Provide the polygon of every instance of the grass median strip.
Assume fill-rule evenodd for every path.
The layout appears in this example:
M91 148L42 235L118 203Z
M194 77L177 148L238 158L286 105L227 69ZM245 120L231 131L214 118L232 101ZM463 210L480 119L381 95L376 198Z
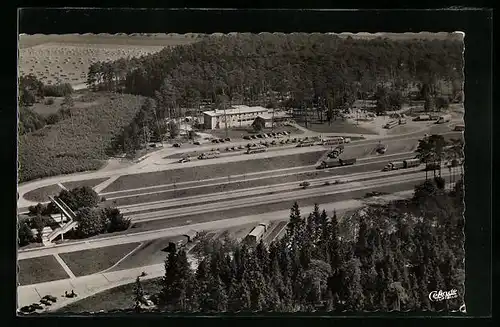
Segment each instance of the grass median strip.
M164 171L122 176L113 183L103 190L103 193L165 184L179 182L191 181L249 173L270 170L290 168L300 166L312 165L317 162L326 150L321 151L304 153L275 157L239 161L220 164L209 164L205 166L189 167Z
M140 243L129 243L93 249L58 254L74 274L76 276L83 276L101 272L112 267L114 265L125 256L138 247Z
M18 281L21 286L34 284L52 281L69 278L63 267L59 264L54 256L50 255L39 257L21 260L18 261Z

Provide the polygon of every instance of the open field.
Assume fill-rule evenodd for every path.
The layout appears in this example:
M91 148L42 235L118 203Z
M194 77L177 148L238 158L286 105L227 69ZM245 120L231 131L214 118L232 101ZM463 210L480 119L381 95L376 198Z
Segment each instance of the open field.
M131 309L134 305L133 297L135 284L131 283L113 288L73 303L56 311L56 313L78 313L103 311L118 310ZM154 294L160 290L159 284L162 278L155 278L143 281L142 284L145 294Z
M165 34L150 37L140 36L131 37L124 35L24 35L20 37L19 66L19 75L33 74L45 84L69 83L73 85L80 85L85 83L89 67L93 63L101 61L110 61L130 57L139 57L157 52L166 47L192 43L197 41L197 37L187 36L170 36Z
M49 196L54 196L59 194L59 193L62 189L59 185L55 184L39 188L31 191L24 194L24 198L30 201L37 202L45 202L49 201Z
M135 249L140 243L129 243L109 247L64 253L61 253L60 256L68 266L75 276L83 276L97 273L110 268L126 255Z
M20 285L27 285L46 282L62 279L69 278L69 277L62 267L52 255L38 257L18 261L18 281Z
M324 133L337 133L370 134L377 134L372 130L355 125L345 121L337 120L332 122L330 126L327 122L320 123L314 122L308 122L307 129L315 132ZM304 123L299 121L298 124L303 127L305 127Z
M107 180L109 178L95 178L97 179L92 179L79 181L67 182L61 184L66 187L68 189L74 189L72 188L87 186L92 188L103 182Z
M81 97L80 101L92 104L87 107L75 107L72 111L72 117L61 121L53 125L49 125L37 131L19 136L19 161L20 165L19 174L20 183L35 179L58 175L93 170L100 168L108 157L106 153L111 144L113 136L120 132L122 128L130 122L142 104L143 97L122 94L94 93Z
M322 156L325 151L318 151L277 157L273 157L220 164L216 164L164 171L122 176L102 191L109 192L130 189L186 181L190 181L206 179L260 171L289 168L297 166L313 165Z

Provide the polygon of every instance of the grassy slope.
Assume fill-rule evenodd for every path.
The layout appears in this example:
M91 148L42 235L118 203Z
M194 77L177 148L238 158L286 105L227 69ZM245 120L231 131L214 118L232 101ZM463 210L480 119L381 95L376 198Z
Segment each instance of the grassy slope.
M19 142L20 182L25 182L33 179L97 169L101 167L107 157L105 152L111 141L113 136L121 131L122 127L128 124L141 106L142 98L137 96L128 95L99 93L88 97L87 102L97 103L93 105L85 108L74 107L73 118L64 120L52 126L48 126L40 130L21 136Z
M44 202L49 201L49 196L53 196L58 195L61 191L63 189L56 184L52 184L54 185L51 185L39 188L26 193L23 197L28 200L30 201L37 202Z

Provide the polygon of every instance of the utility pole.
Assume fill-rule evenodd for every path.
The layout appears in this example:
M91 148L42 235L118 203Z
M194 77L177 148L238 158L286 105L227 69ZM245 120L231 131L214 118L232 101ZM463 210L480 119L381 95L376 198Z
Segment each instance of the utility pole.
M227 122L226 108L225 103L225 92L223 87L222 91L222 95L223 95L222 99L222 103L224 114L225 132L226 139L228 137Z

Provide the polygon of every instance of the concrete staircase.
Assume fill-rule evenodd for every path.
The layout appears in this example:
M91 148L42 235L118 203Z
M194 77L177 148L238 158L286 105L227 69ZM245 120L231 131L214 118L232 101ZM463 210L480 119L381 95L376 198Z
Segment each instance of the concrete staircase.
M42 241L45 246L51 245L53 240L59 236L59 235L63 235L69 231L77 227L79 223L75 220L77 215L62 201L49 195L50 200L55 204L62 213L66 219L66 223L61 223L59 228L54 229L50 234L42 235Z

